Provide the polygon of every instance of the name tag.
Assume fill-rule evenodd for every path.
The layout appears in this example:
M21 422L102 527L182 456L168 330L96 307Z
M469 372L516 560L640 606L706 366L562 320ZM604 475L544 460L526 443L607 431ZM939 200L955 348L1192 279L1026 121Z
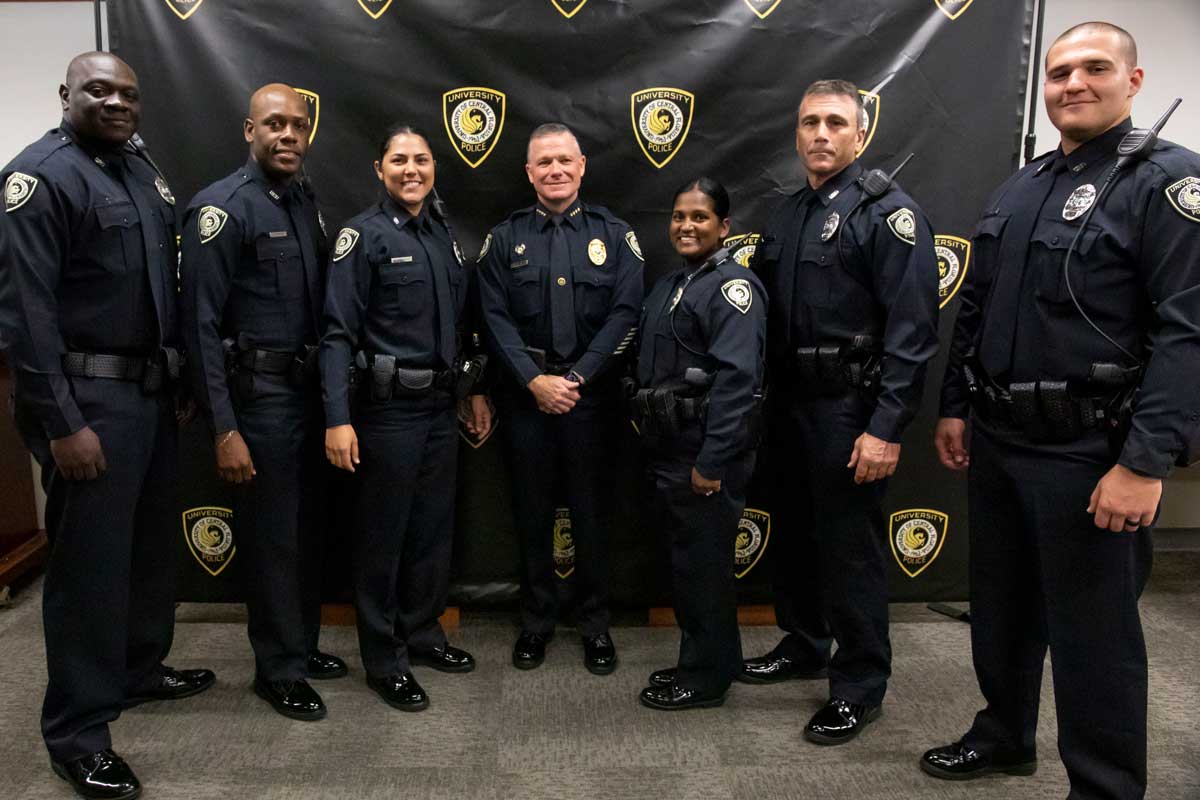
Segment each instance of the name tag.
M510 263L510 269L516 269L525 266L529 264L528 258L523 260L515 261Z
M268 233L270 239L285 238L288 236L287 231L272 231Z
M390 259L390 263L394 264L401 263L408 263L413 261L413 256L400 256L398 257L394 257Z

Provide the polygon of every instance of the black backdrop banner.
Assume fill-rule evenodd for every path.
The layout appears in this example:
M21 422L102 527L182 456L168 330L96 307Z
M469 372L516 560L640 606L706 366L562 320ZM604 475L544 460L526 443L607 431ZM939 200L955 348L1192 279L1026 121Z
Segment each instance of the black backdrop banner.
M427 131L437 162L439 191L448 203L464 250L477 250L489 228L534 199L523 170L528 131L543 121L563 121L576 131L588 160L582 198L608 207L635 227L646 255L648 282L674 266L666 231L672 189L686 180L707 173L730 188L738 256L744 260L771 205L798 187L804 176L794 149L795 111L804 86L819 78L845 78L862 87L871 122L863 163L889 169L916 153L900 180L934 221L943 302L942 341L947 344L957 304L953 297L971 266L969 231L989 192L1018 164L1033 1L947 0L530 0L109 0L110 43L140 75L144 98L143 135L182 201L246 160L241 128L250 92L269 81L294 85L310 102L313 141L307 165L331 231L378 196L372 164L382 129L392 121L406 121ZM908 432L886 504L893 600L961 599L966 596L965 483L937 465L931 441L945 347L930 372L923 412ZM517 549L499 441L463 444L453 597L464 604L512 598L517 570ZM227 494L213 474L211 449L200 424L185 431L184 497L179 530L188 550L182 592L185 599L236 599L236 523ZM612 537L613 597L628 605L660 604L668 599L664 542L654 529L637 486L638 449L631 431L614 466L623 487ZM787 532L773 528L760 474L752 490L737 545L743 601L768 600L772 559ZM564 589L569 591L572 557L569 510L563 508L553 530ZM334 555L343 561L348 530L334 523Z

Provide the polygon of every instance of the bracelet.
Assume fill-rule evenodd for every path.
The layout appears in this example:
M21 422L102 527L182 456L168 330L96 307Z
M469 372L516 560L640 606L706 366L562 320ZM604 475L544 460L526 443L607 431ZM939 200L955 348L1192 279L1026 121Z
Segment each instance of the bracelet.
M220 448L229 442L237 430L229 430L219 437L216 443L216 448Z

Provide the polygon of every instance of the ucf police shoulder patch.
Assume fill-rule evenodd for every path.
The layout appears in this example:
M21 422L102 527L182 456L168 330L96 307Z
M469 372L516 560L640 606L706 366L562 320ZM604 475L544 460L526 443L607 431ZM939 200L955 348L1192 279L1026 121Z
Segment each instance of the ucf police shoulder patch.
M912 211L906 208L901 208L887 217L887 224L896 237L910 245L915 245L916 239L916 219Z
M200 243L204 244L216 238L222 230L228 219L228 214L223 210L215 206L209 205L202 208L199 214L197 224Z
M26 203L32 196L39 182L37 178L20 172L12 172L5 183L4 192L5 209L6 213L14 211Z
M357 243L360 237L359 231L347 227L340 230L336 239L334 249L332 260L335 262L339 261L351 252Z
M1200 177L1191 176L1183 179L1166 188L1166 194L1171 205L1185 217L1191 221L1200 223Z
M745 279L737 278L725 282L721 287L721 291L727 302L741 313L745 315L752 306L753 294L750 283Z

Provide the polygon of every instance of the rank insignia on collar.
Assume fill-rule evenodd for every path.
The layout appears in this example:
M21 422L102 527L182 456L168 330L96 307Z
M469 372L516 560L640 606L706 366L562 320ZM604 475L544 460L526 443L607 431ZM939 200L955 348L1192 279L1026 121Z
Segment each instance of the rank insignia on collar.
M1190 176L1175 183L1165 189L1168 200L1175 209L1188 219L1194 222L1200 222L1200 177Z
M351 228L344 228L339 231L335 244L332 261L336 262L339 261L352 251L360 237L359 232Z
M830 240L837 231L840 221L840 215L835 211L830 214L825 221L821 235L821 241L826 242Z
M519 243L514 248L514 253L517 255L522 255L526 252L526 247L525 243Z
M887 217L887 224L896 237L908 244L915 245L916 237L916 223L915 216L912 211L906 208L901 208Z
M492 242L492 234L488 233L485 238L478 256L478 260L482 260L486 255Z
M1068 198L1063 208L1062 215L1065 220L1072 221L1078 218L1088 211L1095 201L1097 194L1096 186L1089 183L1076 188Z
M625 239L630 249L638 259L644 262L644 258L638 241L634 231L630 230L625 235Z
M171 205L175 205L176 200L167 183L161 176L155 177L155 187L164 201Z
M607 252L605 243L600 238L595 238L590 241L588 245L588 255L591 262L597 266L601 266L607 261Z
M228 213L215 206L209 205L202 208L199 214L197 224L200 243L204 244L216 238L222 230L228 218Z
M14 211L26 203L32 196L39 182L37 178L20 172L12 172L5 183L4 192L5 210L7 214Z
M727 301L742 314L746 314L752 305L753 295L750 283L745 279L737 278L728 281L721 286L721 292Z

